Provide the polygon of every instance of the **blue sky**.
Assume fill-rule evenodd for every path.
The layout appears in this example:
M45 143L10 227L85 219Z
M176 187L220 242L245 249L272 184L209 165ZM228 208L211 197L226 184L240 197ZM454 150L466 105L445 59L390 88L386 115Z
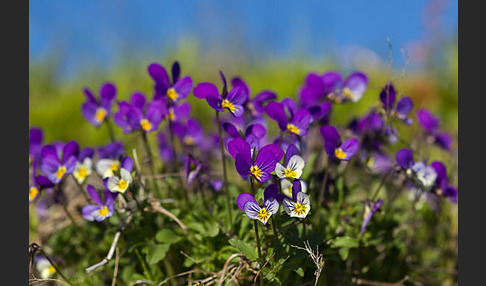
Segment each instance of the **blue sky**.
M363 0L341 1L317 0L301 1L253 0L239 1L207 0L157 1L153 0L133 1L108 1L94 0L72 1L58 0L40 1L30 0L29 5L29 52L31 60L39 60L50 54L63 54L61 66L70 74L74 74L87 60L107 66L116 62L121 51L144 54L160 54L177 46L181 40L189 38L198 40L202 49L210 49L216 46L226 47L250 57L269 56L280 58L292 57L298 52L314 57L324 57L353 46L359 46L374 53L385 60L389 51L385 40L389 37L394 47L407 46L428 37L424 15L425 7L431 3L442 3L443 13L438 14L438 29L444 36L456 34L458 22L458 2L450 0L442 1L409 0L405 1Z

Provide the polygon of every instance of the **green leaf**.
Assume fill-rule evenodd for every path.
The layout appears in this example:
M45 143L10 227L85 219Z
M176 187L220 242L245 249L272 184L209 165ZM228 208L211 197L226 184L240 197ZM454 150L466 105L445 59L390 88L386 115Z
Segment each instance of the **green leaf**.
M339 249L339 253L342 259L342 260L346 260L349 254L349 248L345 247L343 247Z
M155 264L164 259L166 254L170 247L170 244L156 244L150 243L148 248L147 251L147 262L150 264Z
M304 277L304 271L300 266L298 269L294 270L300 277Z
M175 243L181 240L181 237L176 234L172 231L168 229L163 229L159 231L158 231L155 237L155 239L159 242L171 244Z
M258 258L258 254L255 246L252 245L243 241L236 239L230 239L229 242L232 246L236 247L239 251L249 259L251 260L255 260Z
M350 237L344 236L346 237L339 237L335 239L332 243L332 247L339 247L354 248L359 246L359 244L358 240L355 239Z

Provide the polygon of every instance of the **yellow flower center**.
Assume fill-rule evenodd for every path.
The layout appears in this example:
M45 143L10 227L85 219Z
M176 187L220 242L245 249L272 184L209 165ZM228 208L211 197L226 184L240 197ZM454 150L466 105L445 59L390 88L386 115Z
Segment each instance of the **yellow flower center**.
M128 182L122 179L120 179L118 186L119 189L121 190L125 190L127 188L128 184Z
M87 167L81 166L74 174L77 179L80 180L84 180L88 175L88 170L85 168Z
M106 109L105 109L101 107L99 107L96 112L96 113L95 117L98 122L102 122L105 118L107 113Z
M299 203L296 203L295 206L294 212L298 215L302 215L306 212L307 208L307 206Z
M288 168L286 170L285 168L284 175L285 177L290 178L295 178L297 175L295 171Z
M374 166L375 162L376 161L374 157L369 157L366 164L367 164L368 167L371 168Z
M184 144L190 146L191 146L195 145L195 141L193 137L188 135L186 135L183 139Z
M114 172L112 171L117 171L119 168L119 164L121 164L117 161L113 162L113 163L111 167L111 171Z
M51 264L48 269L49 274L53 274L55 271L55 269Z
M287 124L287 128L289 132L290 130L290 132L295 134L298 135L300 134L300 131L295 125L291 124Z
M66 172L66 168L63 166L61 166L56 172L56 174L57 178L61 179L64 175Z
M166 115L166 119L171 120L169 121L173 121L177 118L176 117L174 113L174 110L172 108L168 111L170 112Z
M259 180L261 178L262 172L257 166L252 166L250 169L250 173L255 176L256 179Z
M33 199L38 195L39 191L36 187L31 187L29 190L29 200Z
M260 221L265 222L269 219L270 215L270 213L264 208L263 208L258 212L257 217Z
M146 119L142 119L141 121L140 119L140 124L143 130L147 131L151 129L152 128L152 124Z
M233 114L235 110L235 109L234 105L229 101L225 99L222 102L222 107L224 108L228 108Z
M167 91L167 95L171 100L175 101L178 97L178 95L174 88L169 88Z
M103 217L107 215L108 215L109 211L106 206L102 206L104 207L99 210L99 215Z
M353 92L348 88L344 88L342 91L342 95L346 98L351 99L353 98Z
M342 159L346 157L346 153L344 152L343 151L341 148L337 148L335 151L335 155L338 159Z

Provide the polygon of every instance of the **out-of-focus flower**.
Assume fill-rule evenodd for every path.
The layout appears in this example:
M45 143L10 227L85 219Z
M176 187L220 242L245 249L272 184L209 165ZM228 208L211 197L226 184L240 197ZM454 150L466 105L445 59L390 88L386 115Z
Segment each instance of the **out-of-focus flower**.
M41 170L47 177L50 181L56 184L59 183L64 176L73 172L75 167L76 161L79 151L79 147L78 143L74 141L69 141L62 149L61 154L58 154L56 147L53 145L47 145L42 148L41 153L42 160L40 166Z
M47 259L45 256L41 255L36 255L35 260L36 268L39 273L40 277L43 279L48 279L53 276L53 275L56 271L55 269Z
M116 95L116 88L114 84L108 82L102 85L100 89L100 98L96 98L94 94L87 88L84 89L84 92L87 99L83 104L81 108L82 110L82 114L86 120L95 126L99 126L108 118L111 113L112 104L115 99Z
M117 194L115 194L106 189L105 188L104 195L104 200L101 200L97 190L91 185L87 185L87 190L91 198L97 205L90 205L84 206L82 210L82 214L85 219L89 221L102 221L109 217L113 216L114 210L114 201Z
M72 175L76 180L79 184L83 184L88 176L91 175L92 171L92 165L93 161L92 160L94 153L94 149L87 147L80 151L76 163L75 168Z
M393 118L397 118L407 125L412 125L412 119L408 115L413 108L413 102L410 97L406 96L402 97L396 104L396 91L394 86L392 82L388 82L382 89L379 96L382 103L382 106L386 113Z
M130 173L133 167L133 160L129 157L125 157L122 161L120 170L115 172L112 176L107 179L107 188L112 192L117 193L115 192L125 193L132 183L133 179Z
M51 182L47 177L40 175L36 175L36 163L34 160L32 167L32 172L31 183L29 186L29 204L33 202L38 196L43 189L50 188L54 187L54 183Z
M185 176L186 174L187 184L190 186L200 171L202 166L202 164L191 156L185 156L184 162Z
M360 232L363 233L365 232L365 229L371 219L376 213L379 209L383 202L383 201L384 200L380 199L379 200L375 202L368 200L366 200L364 204L363 221Z
M321 127L320 132L325 142L325 149L328 155L332 158L336 158L340 160L348 160L355 155L359 148L359 141L355 138L351 138L341 143L341 139L335 127L328 125Z
M307 129L311 123L312 117L310 113L307 109L303 108L298 108L296 103L290 98L284 98L281 103L273 101L267 104L264 109L269 117L277 122L279 127L281 131L288 132L298 136L303 136L307 134ZM288 117L285 111L286 108L288 115Z
M41 155L40 157L41 152L43 137L43 133L41 128L39 128L33 127L29 129L29 166L33 161L40 162L41 160Z
M439 118L436 117L425 108L421 108L416 113L418 121L420 125L424 130L427 135L427 141L430 143L434 143L440 147L446 150L450 150L452 143L452 139L451 135L445 132L442 132L439 130L440 122Z
M99 159L96 163L96 170L99 175L104 179L113 176L113 171L118 171L120 168L120 160L123 155L124 151L123 146L121 142L114 142L108 144L104 147L98 148Z

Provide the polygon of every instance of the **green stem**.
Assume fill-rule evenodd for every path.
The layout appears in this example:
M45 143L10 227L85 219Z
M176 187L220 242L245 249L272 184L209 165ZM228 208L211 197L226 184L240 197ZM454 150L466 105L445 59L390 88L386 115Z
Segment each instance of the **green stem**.
M329 174L330 170L330 167L332 160L329 156L327 165L326 167L324 176L321 184L321 188L319 194L318 201L318 203L320 206L325 198L325 190Z
M161 195L160 190L156 181L155 176L155 170L152 152L151 151L147 136L147 134L145 131L141 130L142 138L143 143L146 150L149 161L149 166L151 174L152 175L151 182L154 188L161 197Z
M110 118L107 118L106 120L106 124L110 139L112 143L116 141L115 139L113 127L111 122Z
M223 141L221 126L219 115L219 112L216 111L216 112L218 131L220 141L221 157L223 170L224 180L225 193L229 218L231 229L235 233L232 216L232 212L229 193L227 176L225 158L224 148Z
M184 187L181 176L180 175L177 157L177 153L174 134L173 127L173 123L170 119L169 122L169 134L172 147L173 159L173 171L179 174L177 177L178 185L179 183L180 192L181 192L187 207L189 208L188 187L186 190Z
M138 258L141 263L143 270L145 274L149 280L153 281L153 279L148 269L146 261L142 257L138 248L135 248L135 252Z
M375 200L377 195L378 195L379 191L384 184L386 179L392 171L394 169L391 169L387 171L387 172L382 178L379 185L375 191L373 196L371 200L373 201Z
M277 244L277 245L279 252L281 252L281 248L280 243L278 238L278 234L274 220L273 214L271 217L273 230Z

